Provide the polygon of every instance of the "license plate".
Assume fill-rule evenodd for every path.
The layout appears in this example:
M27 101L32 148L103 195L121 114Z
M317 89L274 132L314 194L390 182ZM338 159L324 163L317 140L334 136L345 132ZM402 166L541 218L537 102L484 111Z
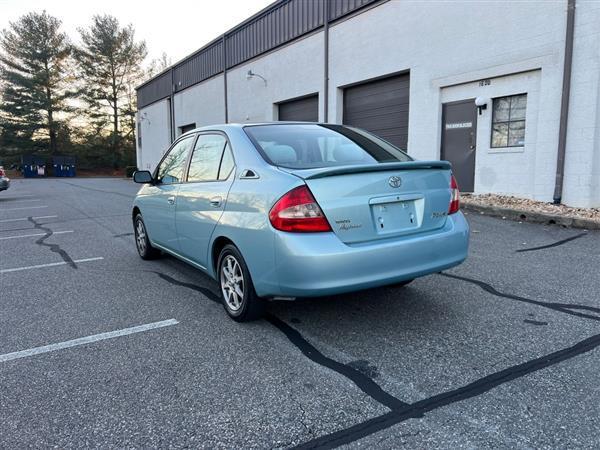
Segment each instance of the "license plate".
M384 203L380 203L371 205L371 210L374 223L378 233L383 234L397 232L407 230L418 227L418 219L416 213L415 200L408 200L406 201L400 201Z

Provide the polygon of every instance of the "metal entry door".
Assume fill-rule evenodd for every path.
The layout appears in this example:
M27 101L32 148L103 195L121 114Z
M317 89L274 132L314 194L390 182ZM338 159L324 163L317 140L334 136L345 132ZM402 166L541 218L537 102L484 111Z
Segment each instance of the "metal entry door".
M475 161L476 149L476 133L477 119L476 106L473 99L468 100L443 104L442 117L442 135L441 158L450 161L453 167L453 171L458 183L459 189L464 192L473 192L474 188Z

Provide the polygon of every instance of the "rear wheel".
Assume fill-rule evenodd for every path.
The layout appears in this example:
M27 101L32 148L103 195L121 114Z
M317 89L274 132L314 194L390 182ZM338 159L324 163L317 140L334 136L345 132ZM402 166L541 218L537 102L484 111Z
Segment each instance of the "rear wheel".
M228 245L223 248L220 254L218 261L218 280L220 285L223 304L226 311L231 318L239 322L249 321L258 319L264 314L265 306L265 300L257 296L246 264L238 249L232 245Z
M139 254L142 259L147 260L154 259L160 256L160 251L154 248L151 244L149 240L145 225L142 218L141 214L137 214L134 220L134 232L136 244L137 249Z

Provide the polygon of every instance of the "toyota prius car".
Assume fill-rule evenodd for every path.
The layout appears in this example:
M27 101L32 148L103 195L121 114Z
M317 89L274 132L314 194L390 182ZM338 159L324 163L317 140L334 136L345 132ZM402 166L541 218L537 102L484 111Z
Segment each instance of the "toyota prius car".
M386 285L404 285L416 278L458 265L466 259L468 249L469 227L459 208L459 189L447 161L417 161L393 145L363 130L341 125L281 122L261 124L232 124L199 128L184 134L173 143L153 172L137 170L133 180L143 184L134 201L132 215L137 250L142 259L153 259L164 251L200 269L218 281L225 310L236 321L246 321L260 317L267 299L289 299L337 294Z

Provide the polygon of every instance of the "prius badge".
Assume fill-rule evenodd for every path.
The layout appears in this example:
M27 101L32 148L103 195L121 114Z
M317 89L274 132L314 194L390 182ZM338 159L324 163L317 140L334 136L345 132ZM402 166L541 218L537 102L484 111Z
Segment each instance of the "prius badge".
M389 178L388 183L392 188L399 188L402 184L402 180L400 177L396 176L393 176Z

